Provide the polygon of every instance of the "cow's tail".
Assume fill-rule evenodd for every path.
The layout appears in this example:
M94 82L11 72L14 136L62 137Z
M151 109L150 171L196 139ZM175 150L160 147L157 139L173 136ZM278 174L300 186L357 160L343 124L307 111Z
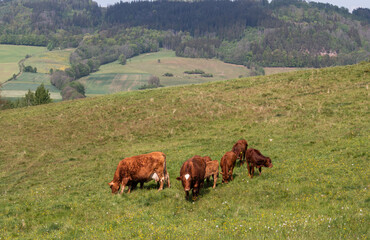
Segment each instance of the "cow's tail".
M163 171L164 181L167 181L167 184L170 189L170 178L167 170L166 157L166 156L163 152L164 162L164 167Z

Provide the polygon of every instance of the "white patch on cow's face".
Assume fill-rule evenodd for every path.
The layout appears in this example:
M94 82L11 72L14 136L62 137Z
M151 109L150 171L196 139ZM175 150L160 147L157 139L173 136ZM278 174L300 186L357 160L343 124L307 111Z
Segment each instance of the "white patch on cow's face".
M187 175L186 173L185 178L187 181L190 177L190 175L188 174Z
M155 173L152 174L152 179L156 181L159 181L159 176Z

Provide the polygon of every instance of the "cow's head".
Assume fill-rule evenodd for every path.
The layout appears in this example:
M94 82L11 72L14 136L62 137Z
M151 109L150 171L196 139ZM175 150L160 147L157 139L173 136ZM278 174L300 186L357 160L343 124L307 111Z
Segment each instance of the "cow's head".
M180 181L181 181L185 192L186 192L190 191L191 187L191 179L192 181L191 175L187 173L182 176L175 178Z
M114 194L118 192L120 187L119 183L111 181L111 182L107 184L110 185L111 191L112 189L112 194Z
M268 156L264 165L265 167L272 168L273 166L273 165L271 160Z

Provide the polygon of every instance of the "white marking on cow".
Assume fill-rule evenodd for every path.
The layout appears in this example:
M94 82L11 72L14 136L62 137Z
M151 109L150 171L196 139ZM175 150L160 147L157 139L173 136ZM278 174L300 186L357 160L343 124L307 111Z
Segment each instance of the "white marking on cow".
M185 178L187 181L190 177L190 175L188 174L187 175L186 173Z
M152 177L153 180L158 181L159 181L159 176L155 173L153 173L151 177Z

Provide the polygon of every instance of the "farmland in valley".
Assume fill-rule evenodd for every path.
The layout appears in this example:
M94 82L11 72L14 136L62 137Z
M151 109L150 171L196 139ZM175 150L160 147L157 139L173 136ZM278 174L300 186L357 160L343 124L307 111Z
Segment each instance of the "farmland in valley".
M23 72L17 79L7 82L3 86L1 92L2 97L14 99L15 98L19 98L24 97L28 90L28 89L34 92L41 84L44 84L45 88L49 90L50 96L53 100L61 100L62 98L58 89L50 83L50 77L48 74L40 73L31 73Z
M212 59L197 59L176 57L174 51L162 50L163 51L145 54L127 60L127 65L122 65L117 62L115 62L101 66L99 71L79 80L82 83L86 86L86 91L87 95L95 95L111 93L122 91L136 90L141 86L147 83L148 79L152 75L159 77L162 85L169 86L193 84L237 78L240 76L249 76L249 70L243 66L224 63L218 60ZM213 75L213 77L203 77L198 74L185 74L184 71L190 71L196 69L200 69ZM171 73L174 75L170 77L163 76L166 73Z

